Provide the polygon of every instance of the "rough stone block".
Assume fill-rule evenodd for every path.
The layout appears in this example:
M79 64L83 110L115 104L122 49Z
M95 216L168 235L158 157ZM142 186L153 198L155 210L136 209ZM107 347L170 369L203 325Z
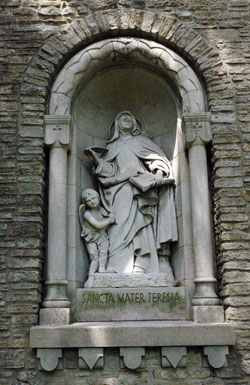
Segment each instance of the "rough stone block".
M1 368L19 369L24 367L25 358L25 354L24 350L14 349L9 349L9 352L7 349L3 349L1 350L0 351L0 364Z
M224 322L224 310L222 306L193 306L193 321L199 323L220 323Z
M44 308L40 310L40 325L64 325L69 324L70 316L70 309L68 308Z

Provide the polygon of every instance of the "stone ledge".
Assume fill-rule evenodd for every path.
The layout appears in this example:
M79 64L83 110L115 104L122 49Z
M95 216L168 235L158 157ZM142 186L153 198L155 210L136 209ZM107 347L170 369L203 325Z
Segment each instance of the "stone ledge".
M168 275L163 273L157 274L125 274L103 273L94 273L92 285L88 287L99 288L132 288L165 287L173 287L169 282Z
M35 326L30 329L30 348L70 348L93 347L116 347L171 346L223 346L235 344L235 337L232 325L223 323L220 324L196 323L188 321L176 321L172 322L162 321L134 321L132 322L85 322L59 326Z

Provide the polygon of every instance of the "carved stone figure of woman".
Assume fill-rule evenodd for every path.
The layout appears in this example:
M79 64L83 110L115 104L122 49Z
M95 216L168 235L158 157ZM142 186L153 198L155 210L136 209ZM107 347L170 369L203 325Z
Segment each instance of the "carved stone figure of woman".
M172 242L177 241L177 230L173 187L174 182L171 165L163 151L151 140L143 134L135 118L130 112L124 111L116 117L113 137L107 143L106 151L99 158L93 148L88 148L88 154L95 165L95 174L98 178L102 203L106 210L114 215L116 222L109 228L109 240L110 244L107 271L121 274L138 273L159 273L159 262L158 253Z

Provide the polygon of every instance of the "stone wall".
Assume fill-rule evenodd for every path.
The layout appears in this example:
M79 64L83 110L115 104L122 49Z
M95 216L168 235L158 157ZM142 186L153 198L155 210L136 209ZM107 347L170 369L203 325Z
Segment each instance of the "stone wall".
M106 356L104 369L100 370L78 370L78 355L76 350L68 350L64 357L64 370L58 370L52 374L47 374L43 372L38 372L33 369L18 372L17 379L13 384L18 385L121 385L200 385L248 385L247 380L242 378L240 370L237 366L237 355L231 351L228 368L213 370L210 369L206 359L202 355L199 349L189 349L187 357L187 368L167 369L162 369L160 365L160 355L159 349L148 349L144 361L145 368L132 371L120 368L118 350L110 348ZM9 384L6 378L4 384Z
M207 385L218 384L245 385L250 374L250 310L248 293L250 288L249 241L250 164L249 91L249 44L250 34L248 26L249 10L247 0L191 0L187 1L171 0L93 0L88 2L83 0L2 0L0 12L0 139L1 162L0 167L1 196L0 203L0 325L1 332L0 349L1 385L82 384L94 385L138 384L178 384ZM34 351L28 348L29 328L37 323L44 273L44 242L46 234L45 195L45 162L43 138L43 116L46 111L48 90L63 64L76 52L92 42L115 36L142 36L142 37L158 41L179 53L203 79L212 116L213 142L211 149L211 185L214 219L217 270L219 281L219 288L226 310L226 320L234 326L238 342L229 357L229 367L215 371L209 369L206 362L202 363L199 349L190 350L188 354L188 369L160 369L158 350L150 350L147 355L145 369L133 373L119 367L117 351L109 351L104 371L85 372L77 370L76 351L69 351L64 359L64 370L51 374L44 374L38 370L39 365Z

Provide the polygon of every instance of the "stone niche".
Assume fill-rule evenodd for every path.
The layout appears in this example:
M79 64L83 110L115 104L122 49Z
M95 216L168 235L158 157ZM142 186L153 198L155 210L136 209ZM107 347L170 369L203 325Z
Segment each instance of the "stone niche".
M210 204L207 175L206 144L211 141L210 114L207 110L204 90L197 76L191 68L178 54L155 42L133 38L116 38L95 43L76 54L63 68L52 87L48 114L45 118L45 144L50 147L49 183L48 249L47 258L47 291L40 313L40 325L32 328L30 332L30 346L36 348L42 369L49 371L60 368L60 359L65 348L78 348L80 368L103 368L104 348L119 347L124 366L130 369L141 367L146 346L158 346L161 350L163 367L184 366L188 346L201 346L211 366L217 368L225 365L229 346L234 344L234 335L230 325L224 323L224 312L215 290L216 281L213 269L212 233L210 219ZM157 257L158 270L138 272L117 271L99 272L96 268L91 275L89 254L83 240L79 209L82 191L88 189L99 190L100 181L93 173L93 163L85 150L89 148L106 148L107 141L115 135L115 119L121 111L130 111L134 119L134 124L145 134L152 150L154 144L164 152L173 174L174 208L178 234ZM126 210L125 206L121 200L121 210ZM159 203L155 210L162 210Z

